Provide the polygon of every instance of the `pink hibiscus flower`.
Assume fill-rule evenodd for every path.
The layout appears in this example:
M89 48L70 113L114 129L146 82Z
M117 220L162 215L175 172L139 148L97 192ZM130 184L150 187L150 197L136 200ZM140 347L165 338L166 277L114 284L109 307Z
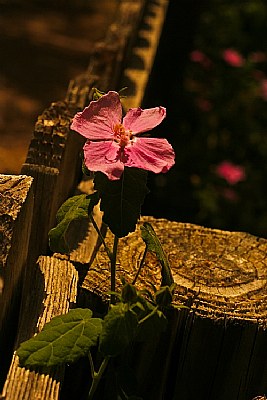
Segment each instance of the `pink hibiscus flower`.
M159 139L147 137L141 137L140 134L148 131L160 124L166 115L166 109L163 107L157 107L149 109L133 108L128 111L126 115L122 119L122 107L118 93L114 91L110 91L96 101L92 101L83 111L76 114L70 127L88 139L84 146L85 165L91 171L99 171L107 175L110 180L119 180L125 167L134 167L151 171L156 173L167 172L174 164L174 151L166 139Z
M231 185L233 185L237 183L246 179L246 176L244 168L242 166L236 165L228 161L224 161L218 165L216 169L216 171L217 175L224 179Z
M237 51L233 49L229 48L223 51L223 58L225 62L234 67L240 67L244 65L245 61L242 55Z

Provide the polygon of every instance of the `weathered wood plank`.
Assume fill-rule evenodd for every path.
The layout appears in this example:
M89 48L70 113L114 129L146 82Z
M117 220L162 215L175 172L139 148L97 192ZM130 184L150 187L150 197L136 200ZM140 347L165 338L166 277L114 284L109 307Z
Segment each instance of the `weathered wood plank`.
M80 163L79 154L83 141L81 137L75 133L69 135L69 126L76 109L63 102L54 103L39 117L35 126L34 137L31 142L26 161L22 168L21 172L34 177L34 186L35 204L33 216L33 228L29 250L31 259L35 261L40 254L46 254L47 250L47 236L49 229L55 224L55 215L57 210L61 204L75 189L78 179L80 168Z
M143 394L150 393L148 399L174 398L193 399L245 400L267 391L267 252L267 240L255 237L246 233L221 231L188 224L155 219L145 216L142 220L151 222L159 236L170 262L175 282L177 286L175 293L175 304L181 303L189 307L173 314L172 327L175 331L175 339L169 332L151 354L143 361L148 365L150 360L150 377L142 380L143 373L139 373L140 389ZM133 280L144 250L144 245L137 227L137 231L120 240L117 262L117 285L121 285L119 277L123 276L129 281ZM109 262L103 248L101 247L83 283L82 287L91 293L88 297L89 302L92 294L103 302L107 301L109 288ZM160 265L153 255L148 255L142 272L136 284L139 289L150 289L149 282L159 287L161 279ZM160 372L155 369L159 355L159 347L163 357L160 361ZM107 234L107 243L112 244L112 234ZM162 386L162 374L163 364L166 375Z
M77 292L78 274L72 264L66 260L61 260L55 257L46 257L44 256L39 258L33 274L27 284L27 295L24 299L21 318L17 340L17 345L21 342L28 339L41 330L47 321L48 322L55 316L66 313L76 301ZM60 388L64 374L64 368L62 367L48 369L44 372L37 373L20 367L18 361L18 357L14 354L10 368L4 387L2 395L6 400L34 400L38 399L47 400L58 400Z
M32 186L33 178L26 176L0 175L0 277L0 355L1 375L7 367L8 355L13 348L18 318L23 278L25 273L28 244L30 235L33 205L33 193Z
M123 102L126 109L137 107L141 107L152 68L158 46L163 25L165 18L169 0L147 1L142 22L139 29L137 38L132 49L131 55L128 57L122 77L122 87L126 86L128 88L126 97Z

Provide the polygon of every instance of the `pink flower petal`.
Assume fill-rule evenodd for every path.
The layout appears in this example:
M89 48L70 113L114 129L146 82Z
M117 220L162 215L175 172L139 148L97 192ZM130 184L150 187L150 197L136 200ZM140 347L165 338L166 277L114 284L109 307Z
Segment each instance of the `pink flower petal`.
M124 169L124 165L122 160L121 149L119 145L112 141L107 141L95 142L87 141L84 146L84 150L85 164L88 169L95 172L99 171L107 175L110 180L115 180L120 179Z
M71 129L76 131L88 139L95 140L99 140L112 139L113 135L113 127L117 124L121 123L122 113L122 108L118 92L110 91L108 93L102 96L99 100L90 102L89 106L85 108L82 112L77 113L74 118L71 127Z
M226 180L230 185L234 185L239 182L245 180L246 178L245 170L243 166L237 165L236 165L226 160L222 162L216 167L216 171L217 175Z
M133 143L125 147L124 152L125 152L126 160L125 165L129 167L134 167L143 169L151 171L155 173L166 172L174 165L174 161L175 155L174 151L171 146L166 139L142 138L136 137Z
M152 108L143 110L140 108L133 108L128 111L126 115L123 119L123 124L126 130L131 130L133 134L136 134L148 131L155 127L155 126L159 125L166 116L166 109L163 107L156 107Z
M225 62L234 67L240 67L244 65L245 61L242 55L237 51L233 49L228 48L223 51L223 58Z

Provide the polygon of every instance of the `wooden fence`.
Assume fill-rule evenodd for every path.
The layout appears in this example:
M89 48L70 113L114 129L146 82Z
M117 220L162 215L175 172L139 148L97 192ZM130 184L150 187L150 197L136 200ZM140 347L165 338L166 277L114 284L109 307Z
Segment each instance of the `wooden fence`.
M89 103L93 87L106 91L127 86L129 95L125 102L126 108L140 106L154 59L168 4L168 0L123 0L118 3L116 18L107 31L105 40L96 44L86 71L71 81L64 101L54 102L38 118L26 160L18 176L0 175L0 221L1 243L0 266L0 374L3 398L7 400L53 400L60 399L77 398L78 376L73 377L73 386L62 383L67 373L64 367L52 368L37 373L20 367L14 350L20 342L27 339L40 330L52 317L66 312L77 304L86 304L96 297L101 303L108 288L108 273L103 272L103 265L109 264L101 247L95 257L97 235L88 220L81 228L78 242L69 256L49 253L47 235L50 228L54 226L56 211L65 199L77 192L87 193L91 191L91 182L83 179L80 173L81 165L79 154L83 144L81 137L68 129L74 114ZM266 331L267 241L244 233L227 232L180 223L146 217L154 226L169 257L177 285L175 301L189 307L171 314L170 328L160 340L138 354L139 389L145 400L177 399L190 400L250 400L257 395L267 393L267 335ZM142 242L136 232L121 240L118 259L118 270L130 278L143 250ZM157 260L151 255L146 262L145 274L139 284L142 288L148 279L158 286L160 277L160 270ZM93 262L93 268L83 277L84 265ZM101 226L101 214L97 206L94 211L97 222Z

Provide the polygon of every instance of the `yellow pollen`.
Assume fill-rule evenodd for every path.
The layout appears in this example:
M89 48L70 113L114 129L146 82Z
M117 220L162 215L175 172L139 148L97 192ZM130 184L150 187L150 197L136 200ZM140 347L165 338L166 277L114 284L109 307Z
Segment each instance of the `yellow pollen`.
M131 135L132 137L131 131L126 131L124 126L121 124L116 124L114 127L114 140L121 146L126 146L129 142L131 139Z

